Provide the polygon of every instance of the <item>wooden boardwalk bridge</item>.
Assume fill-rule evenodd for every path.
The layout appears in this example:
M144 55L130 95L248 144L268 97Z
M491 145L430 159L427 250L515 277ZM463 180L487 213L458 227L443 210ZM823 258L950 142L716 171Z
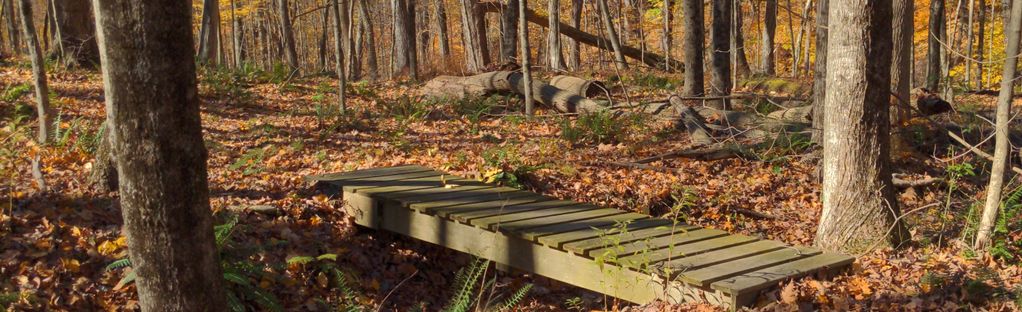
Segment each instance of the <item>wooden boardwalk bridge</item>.
M305 177L326 193L343 196L346 208L359 225L397 233L484 258L508 266L640 304L659 299L674 303L694 301L707 302L733 309L754 304L761 291L776 286L780 281L812 274L827 277L850 265L855 259L842 254L820 252L814 248L789 246L783 243L675 222L646 215L551 198L531 192L488 184L443 173L420 166L397 166Z

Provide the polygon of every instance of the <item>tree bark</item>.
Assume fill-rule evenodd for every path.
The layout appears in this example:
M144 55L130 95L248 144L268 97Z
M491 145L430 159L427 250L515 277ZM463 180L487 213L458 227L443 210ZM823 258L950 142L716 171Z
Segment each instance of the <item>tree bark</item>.
M560 0L548 0L549 21L548 32L548 67L554 71L563 71L565 67L563 59L563 53L561 48L560 31L559 27L560 25L559 15L560 7Z
M519 0L507 0L506 8L502 10L500 15L501 21L501 30L500 55L502 63L517 63L516 61L519 57L518 35L519 12Z
M418 79L416 47L415 16L415 0L392 0L392 5L395 16L394 21L394 62L393 73L395 77L405 77L413 79Z
M19 28L16 24L18 14L14 12L14 0L0 0L3 1L4 10L6 17L6 24L9 48L12 55L18 55L21 44L19 34Z
M729 36L733 38L734 49L730 49L733 55L735 72L735 77L740 79L748 77L751 71L745 51L744 39L743 12L741 6L741 2L737 0L733 0L732 6L733 10L733 24L734 28Z
M580 56L580 41L574 38L569 38L569 47L568 62L572 70L578 71L581 67ZM576 29L580 29L581 25L583 4L583 0L570 0L572 4L571 15L572 26ZM668 60L670 58L668 54L667 56Z
M816 55L814 67L813 99L812 103L813 107L812 130L811 141L819 145L823 144L823 132L825 115L824 104L826 99L827 85L826 79L827 71L827 57L829 25L829 0L818 0L816 11L816 44L815 49Z
M664 22L663 27L663 34L661 42L661 48L664 52L664 56L671 59L671 47L673 43L673 15L672 8L673 0L663 0L663 6L662 10ZM665 63L665 71L671 71L672 67L668 64Z
M1011 105L1014 87L1014 81L1017 71L1020 40L1022 36L1022 6L1015 0L1011 10L1010 25L1005 34L1007 42L1006 51L1007 58L1004 65L996 113L996 126L994 158L992 164L990 180L987 189L986 200L975 243L974 249L983 250L991 246L994 227L998 217L998 211L1002 201L1001 195L1008 165L1008 158L1011 147L1009 140L1009 124L1011 120Z
M481 72L486 66L490 62L485 33L485 23L480 22L484 20L484 16L480 13L480 6L477 0L461 0L462 18L462 29L463 45L465 53L466 65L467 72Z
M926 88L934 91L938 90L939 82L942 76L941 60L941 56L943 49L940 42L946 42L944 33L945 9L944 0L931 0L928 37L927 67L926 72Z
M220 17L219 0L203 0L203 6L200 29L199 40L199 49L198 58L200 63L216 65L217 60L219 41L218 32L219 34Z
M55 14L54 19L56 28L55 32L60 36L54 36L54 40L61 40L53 43L63 48L57 50L57 57L68 64L84 66L97 66L99 61L98 50L95 35L95 30L90 2L86 0L60 0L53 1Z
M345 22L343 27L345 59L345 63L347 70L348 79L353 80L358 80L362 78L361 63L358 58L358 50L356 44L356 36L358 29L354 19L354 6L352 0L341 0L342 7L340 9ZM422 24L428 26L428 22Z
M223 311L227 309L222 276L213 234L213 225L208 196L207 171L207 152L203 143L195 69L190 2L163 0L95 0L94 5L99 36L110 137L118 168L120 184L120 199L129 256L137 278L136 283L141 311Z
M318 45L319 52L318 50L319 69L323 71L328 71L327 62L327 43L330 32L331 34L330 27L331 16L332 10L330 4L328 7L324 9L321 19L321 26L322 32L320 35Z
M984 68L986 65L984 62L986 26L986 0L979 0L979 10L977 20L978 20L977 39L977 51L976 56L977 62L976 71L977 69L976 82L976 89L981 90L985 88L984 81Z
M19 7L22 26L22 33L26 42L32 66L37 112L38 125L37 142L41 144L46 144L52 135L50 128L53 126L53 114L49 99L49 91L45 69L45 64L34 24L32 21L32 1L28 0L20 0Z
M241 68L244 64L243 42L244 32L242 28L242 22L236 13L237 9L236 0L231 0L231 7L232 31L234 62L235 68Z
M278 13L280 14L281 32L281 36L284 53L288 65L292 71L299 71L299 66L298 57L294 37L293 26L291 21L288 0L277 0L278 8Z
M437 27L440 53L445 60L449 58L451 53L450 48L447 19L447 15L444 0L435 0L434 3Z
M519 18L518 23L518 30L520 45L521 43L520 57L522 68L522 79L524 90L532 90L533 80L531 75L530 62L530 55L528 28L528 24L525 20L525 9L527 6L527 0L520 0L518 11ZM524 92L525 109L526 115L532 117L534 114L533 92Z
M97 191L105 193L118 190L118 183L115 157L111 146L108 123L104 122L100 127L99 132L101 136L100 141L95 153L95 157L90 174L89 182Z
M597 0L601 17L608 35L609 40L613 49L615 64L618 69L627 69L628 65L625 61L621 46L621 43L611 18L606 0Z
M366 32L365 41L366 39L366 51L365 57L370 79L374 81L378 79L379 77L377 58L377 46L375 32L372 22L372 17L369 11L369 6L366 0L359 0L360 16L361 17L360 21Z
M914 0L893 0L892 38L893 46L891 74L892 80L892 93L893 97L890 117L892 124L897 125L907 122L911 114L910 107L911 77L912 49L912 39L914 32Z
M346 75L344 71L345 65L345 53L349 53L345 48L343 42L345 39L343 26L348 24L348 17L346 13L347 0L340 1L336 0L331 0L331 7L334 25L333 30L334 35L335 61L335 70L338 77L338 106L341 113L346 112L346 101L345 97L346 81Z
M823 176L822 193L823 209L815 244L824 249L855 253L868 251L883 243L895 246L909 238L907 231L898 219L900 214L889 164L889 102L892 40L891 35L892 4L890 0L848 0L835 2L831 13L828 52L827 90L823 153Z
M684 80L681 94L685 96L702 96L704 92L704 43L705 39L704 30L704 12L701 0L681 0L682 8L683 35L682 36L682 48L684 56Z
M772 76L776 75L774 47L776 35L777 4L777 0L766 0L764 7L764 16L762 33L761 72L768 76Z
M731 62L731 44L730 40L731 34L732 2L727 0L721 0L712 2L711 46L713 50L710 52L711 58L711 66L710 95L721 96L729 95L732 89ZM720 109L726 109L730 106L728 98L710 102L713 107Z

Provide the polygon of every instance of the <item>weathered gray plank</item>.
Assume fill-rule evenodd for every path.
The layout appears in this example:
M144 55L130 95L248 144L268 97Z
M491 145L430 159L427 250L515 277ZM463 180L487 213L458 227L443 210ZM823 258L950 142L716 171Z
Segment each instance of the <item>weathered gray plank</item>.
M515 191L512 189L505 189L492 186L494 185L472 186L461 186L454 188L449 187L445 186L434 189L420 189L390 193L385 196L387 200L395 201L400 203L406 207L414 203L421 203L437 201L456 198L477 196L481 194Z
M561 248L565 243L604 236L611 235L625 229L630 230L635 230L668 225L672 222L664 219L648 218L647 219L637 220L630 222L612 222L597 226L593 226L557 234L544 236L539 238L538 242L545 245L557 248Z
M496 231L497 225L519 221L529 220L580 212L594 210L600 208L595 206L587 204L576 204L572 205L560 205L556 207L538 210L502 214L472 219L467 222L472 225Z
M491 209L494 207L508 207L521 204L549 201L552 200L551 198L531 193L527 196L514 197L490 201L469 203L460 205L443 207L429 210L428 212L444 218L450 218L451 213L455 213L467 211L474 211L482 209Z
M701 254L673 259L669 262L658 264L661 266L670 268L672 272L680 272L689 271L711 265L722 263L784 248L785 244L777 241L769 240L761 240Z
M429 183L409 181L409 180L418 179L426 177L439 177L439 173L434 171L423 171L419 172L406 173L389 176L377 176L361 178L336 182L326 182L332 184L341 185L341 190L345 192L357 192L365 189L389 186L401 185L410 186L417 183L426 186L434 187L438 183L433 182Z
M537 240L541 237L568 232L597 228L621 222L639 222L651 218L647 215L634 213L624 213L580 221L568 222L539 227L530 228L519 231L519 235L524 238L531 240ZM555 240L543 244L551 245L549 244L557 245L557 241Z
M822 253L818 250L804 247L790 247L754 256L702 268L690 271L682 272L680 275L681 280L695 285L708 286L713 282L732 276L792 261L798 259L803 258Z
M395 192L419 189L433 189L435 190L442 189L441 179L439 175L424 175L416 177L410 176L404 179L395 181L390 181L386 184L367 187L361 185L357 186L346 184L343 188L344 191L369 195Z
M575 222L612 215L623 214L621 210L606 208L600 208L587 210L571 213L539 218L503 223L495 226L498 230L505 232L516 232L530 228L570 222Z
M550 199L552 200L505 206L494 206L486 209L464 210L460 209L446 214L447 217L460 222L466 223L474 219L499 215L503 215L507 216L516 214L522 212L545 209L560 207L565 206L577 205L578 203L569 201ZM439 209L437 213L442 213Z
M641 229L629 226L627 231L619 233L607 233L612 234L604 237L597 237L568 243L563 245L562 248L574 253L583 255L592 250L606 247L614 244L618 245L627 244L638 240L651 239L672 234L672 233L679 234L694 230L700 229L700 227L686 224L679 224L677 225L670 225Z
M847 255L832 253L825 253L797 260L726 278L711 284L711 288L734 294L742 294L756 291L773 286L784 280L803 276L814 272L832 269L841 269L853 263L856 259Z
M591 256L612 253L619 257L625 257L633 255L649 258L654 262L658 262L669 257L678 257L695 252L705 251L714 248L724 248L726 243L737 244L735 241L747 242L755 238L745 239L740 236L732 236L724 231L713 229L698 229L682 233L657 237L646 240L640 240L630 243L593 250L587 253ZM685 245L700 243L694 247Z
M304 177L305 181L310 182L322 182L339 181L355 179L367 177L392 175L404 173L424 171L433 171L432 169L416 165L401 165L403 166L385 167L364 169L346 172L321 174L317 175L309 175Z
M407 206L411 209L424 212L430 212L438 208L454 206L480 202L485 202L499 200L505 200L514 198L535 196L535 193L534 193L516 190L507 192L495 191L479 192L479 194L474 196L454 198L428 202L422 203L413 203Z

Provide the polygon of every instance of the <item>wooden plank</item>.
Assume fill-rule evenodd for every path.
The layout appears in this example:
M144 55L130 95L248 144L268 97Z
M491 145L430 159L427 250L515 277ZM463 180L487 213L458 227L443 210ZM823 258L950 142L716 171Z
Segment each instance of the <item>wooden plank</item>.
M548 202L554 199L536 194L531 194L531 196L523 196L490 201L472 203L454 206L443 207L430 210L431 213L441 217L451 219L451 215L457 213L485 210L513 207L518 205L527 204Z
M818 271L832 271L848 266L854 262L855 258L846 255L834 253L825 253L757 270L726 278L711 284L711 288L735 294L749 293L773 286L782 281L811 274Z
M583 255L592 250L606 247L610 244L627 244L638 240L651 239L662 236L666 236L673 233L680 234L701 228L693 225L680 224L676 226L671 225L659 227L640 229L629 227L626 232L614 234L613 236L601 237L597 237L565 244L561 248L577 254Z
M804 247L790 247L734 261L719 264L681 273L679 278L688 283L703 286L708 286L713 282L732 276L792 261L822 253L818 250Z
M444 214L449 218L463 223L467 223L471 220L481 218L499 215L511 215L523 212L567 206L578 205L576 202L560 200L551 200L546 201L534 202L509 206L498 206L487 209L469 210L460 210L444 213L442 209L437 211L438 214Z
M563 205L551 208L521 212L502 214L473 219L468 220L469 224L483 228L495 230L497 225L513 222L543 218L547 217L593 210L600 208L587 204L575 204L573 205Z
M623 213L614 215L579 221L569 222L539 227L525 229L518 232L520 236L530 240L537 240L541 237L575 231L597 228L604 226L612 225L621 222L639 222L651 218L647 215L635 213ZM551 243L556 245L558 241L551 241Z
M407 206L409 208L418 211L425 212L429 212L438 208L454 206L480 202L483 202L499 200L504 200L521 197L535 196L535 193L528 192L517 190L504 192L499 191L481 192L477 195L469 197L461 197L422 203L413 203Z
M600 208L596 209L592 209L571 213L531 219L497 224L491 227L491 229L506 232L516 232L531 228L556 224L575 222L612 215L623 214L621 210L606 208Z
M673 272L682 272L689 271L707 266L718 264L781 249L787 246L783 243L771 240L761 240L752 242L701 254L678 258L673 259L669 262L658 264L662 267L668 268Z
M650 257L654 259L666 259L671 256L676 257L683 255L719 247L723 248L725 244L733 244L750 241L741 239L743 237L731 237L724 231L713 229L698 229L687 232L653 238L646 240L639 240L631 243L592 250L588 254L589 256L604 255L611 253L619 257L624 257L637 254L637 256ZM691 246L682 245L701 243L690 250Z
M476 197L493 193L501 193L506 194L515 193L520 191L512 188L496 187L490 185L485 187L473 186L464 186L456 188L451 188L443 187L436 189L423 189L386 194L386 199L398 202L405 207L409 207L413 204L435 202L452 199ZM405 194L411 192L415 192L417 196L410 196ZM539 195L529 192L530 195L539 196Z
M357 192L365 189L390 186L399 185L409 186L418 183L424 186L434 187L438 183L432 182L428 183L424 182L414 182L409 180L432 177L439 177L440 173L433 171L425 171L421 172L406 173L389 176L376 176L336 182L329 182L327 183L341 185L341 191L346 192Z
M327 182L349 180L367 177L392 175L404 173L426 171L433 171L432 169L416 165L401 165L403 166L385 167L364 169L346 172L321 174L317 175L309 175L304 177L305 181L310 182Z
M671 221L663 219L653 218L638 220L631 222L613 222L598 226L594 226L552 235L544 236L539 238L538 242L545 245L557 248L561 248L565 243L593 238L604 237L611 235L625 229L630 230L635 230L670 225Z

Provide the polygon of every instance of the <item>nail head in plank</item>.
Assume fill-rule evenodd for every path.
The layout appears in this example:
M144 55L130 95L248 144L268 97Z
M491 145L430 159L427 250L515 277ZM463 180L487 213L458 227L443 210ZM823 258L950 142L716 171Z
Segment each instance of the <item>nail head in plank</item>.
M790 247L734 261L719 264L691 271L682 272L679 277L686 282L702 286L709 286L710 283L732 276L788 262L818 254L821 252L813 248L795 247Z
M855 258L842 254L832 253L824 253L794 261L726 278L711 284L711 288L734 294L742 294L757 291L775 285L781 281L831 269L843 268L853 263Z

